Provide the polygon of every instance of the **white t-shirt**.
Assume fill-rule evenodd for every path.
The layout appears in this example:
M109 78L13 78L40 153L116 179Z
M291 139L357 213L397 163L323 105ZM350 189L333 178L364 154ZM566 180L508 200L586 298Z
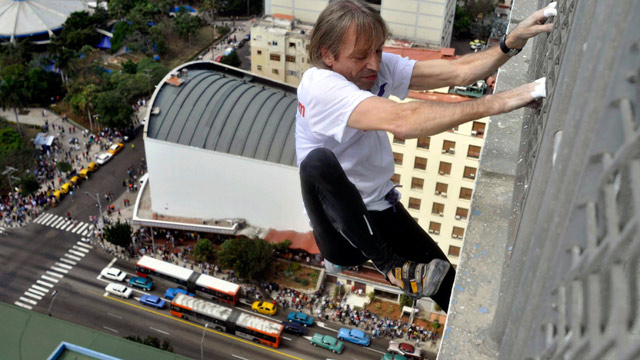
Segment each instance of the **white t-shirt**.
M390 179L394 172L394 159L386 131L366 131L348 127L347 122L352 112L360 102L372 96L379 96L388 98L391 94L401 99L406 98L415 61L393 54L383 53L377 80L373 88L369 91L360 89L353 83L334 71L315 68L311 68L305 72L298 87L297 94L299 103L296 118L296 146L298 167L311 150L323 147L333 151L350 181L354 183L369 210L384 210L391 205L383 198L394 187Z

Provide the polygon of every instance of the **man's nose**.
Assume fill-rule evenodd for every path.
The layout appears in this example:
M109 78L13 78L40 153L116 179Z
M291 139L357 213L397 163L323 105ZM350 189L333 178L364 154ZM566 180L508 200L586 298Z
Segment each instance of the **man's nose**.
M373 52L369 57L367 61L367 68L368 70L372 70L377 72L379 71L380 63L380 58L379 58L377 53Z

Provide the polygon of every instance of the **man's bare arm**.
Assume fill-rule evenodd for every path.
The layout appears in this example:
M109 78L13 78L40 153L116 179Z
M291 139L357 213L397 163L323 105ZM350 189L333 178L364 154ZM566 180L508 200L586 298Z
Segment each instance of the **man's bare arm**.
M425 102L417 101L406 103L398 103L381 97L370 97L360 103L354 110L348 120L348 127L364 130L382 130L390 132L402 139L418 138L437 134L469 121L514 110L527 105L535 100L536 83L532 82L509 91L492 95L488 95L478 99L456 103Z

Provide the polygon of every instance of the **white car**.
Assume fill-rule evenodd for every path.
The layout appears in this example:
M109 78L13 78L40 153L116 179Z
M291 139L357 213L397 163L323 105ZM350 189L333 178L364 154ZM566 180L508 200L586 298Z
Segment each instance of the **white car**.
M101 275L106 278L111 280L120 281L124 281L125 277L126 277L126 273L116 268L112 267L108 268L106 268L101 271Z
M108 153L104 153L99 155L96 161L97 164L102 165L109 161L113 156L112 154Z
M120 284L110 283L105 288L106 291L111 294L125 298L130 298L132 294L132 289L131 289L124 285Z

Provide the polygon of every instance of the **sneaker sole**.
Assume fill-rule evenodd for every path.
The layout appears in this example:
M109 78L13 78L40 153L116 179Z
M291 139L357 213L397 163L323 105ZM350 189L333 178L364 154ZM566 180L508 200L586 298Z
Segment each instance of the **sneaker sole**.
M429 263L425 280L426 286L423 290L420 295L424 297L428 297L433 295L437 293L441 284L449 270L450 264L446 261L438 259L434 259Z

